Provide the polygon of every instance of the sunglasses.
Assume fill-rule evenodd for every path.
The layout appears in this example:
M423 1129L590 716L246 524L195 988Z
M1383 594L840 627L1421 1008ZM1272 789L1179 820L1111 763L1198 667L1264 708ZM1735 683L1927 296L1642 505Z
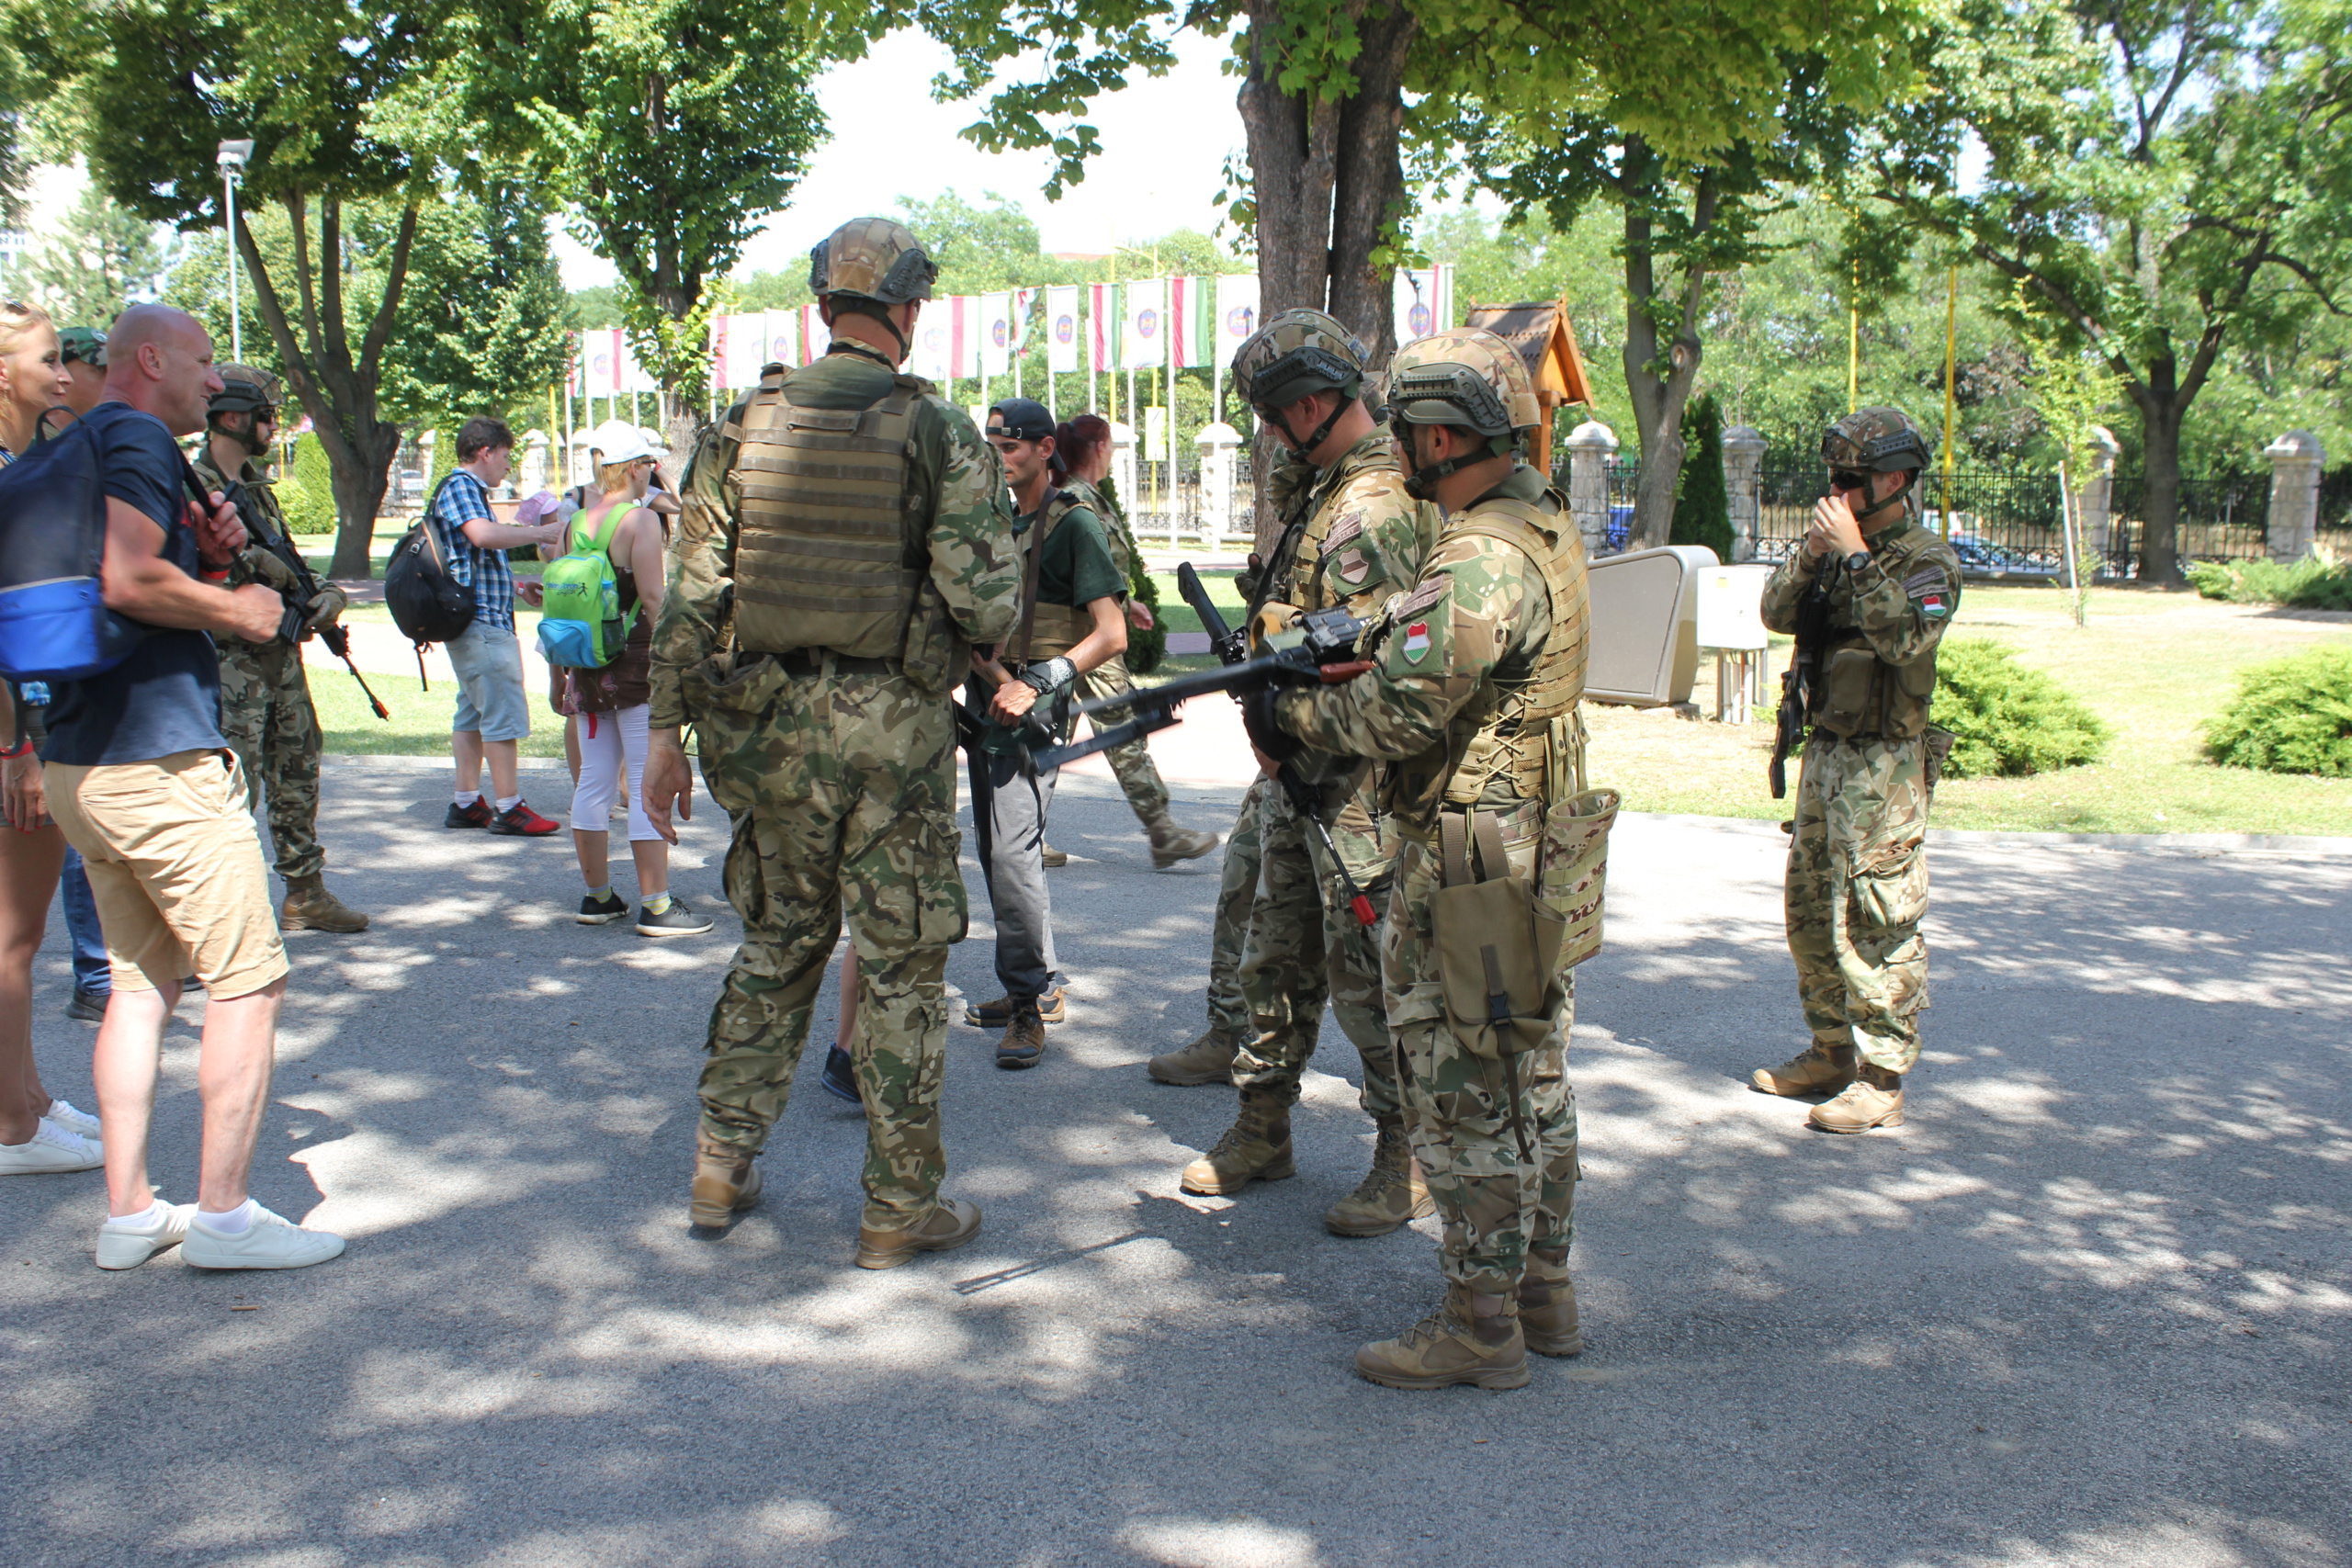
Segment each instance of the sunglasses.
M1829 481L1832 491L1865 490L1869 482L1869 475L1858 471L1841 470L1831 473Z

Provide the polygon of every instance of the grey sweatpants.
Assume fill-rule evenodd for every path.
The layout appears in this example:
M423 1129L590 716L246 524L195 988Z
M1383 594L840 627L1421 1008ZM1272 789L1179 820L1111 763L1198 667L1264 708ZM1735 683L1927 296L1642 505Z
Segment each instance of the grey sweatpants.
M1009 754L974 753L970 765L976 832L996 929L996 971L1007 995L1016 1000L1037 998L1050 988L1057 967L1049 896L1042 856L1046 819L1058 771L1039 772L1026 748Z

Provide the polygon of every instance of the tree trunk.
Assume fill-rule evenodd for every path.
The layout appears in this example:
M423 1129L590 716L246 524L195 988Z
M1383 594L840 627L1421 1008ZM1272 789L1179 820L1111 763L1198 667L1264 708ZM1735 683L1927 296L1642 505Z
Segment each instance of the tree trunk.
M1394 321L1393 265L1378 265L1396 240L1407 200L1401 160L1402 79L1408 54L1418 31L1418 19L1396 4L1369 6L1358 21L1362 50L1355 62L1356 93L1341 103L1329 274L1329 312L1357 333L1370 352L1372 364L1384 369L1397 344Z
M1624 152L1625 274L1628 327L1623 363L1640 444L1640 462L1629 549L1663 547L1670 537L1680 470L1686 450L1680 423L1704 352L1697 330L1705 281L1704 269L1686 252L1679 299L1661 295L1657 276L1653 220L1646 208L1669 195L1653 155L1639 137L1627 137ZM1716 202L1713 180L1702 175L1693 197L1693 232L1702 231L1712 223ZM1672 341L1661 351L1660 331L1670 323ZM1657 373L1662 357L1666 374Z
M2187 400L2174 389L2171 360L2153 361L2146 383L2133 389L2133 400L2142 416L2143 437L2143 515L2137 580L2143 585L2174 588L2184 585L2177 552L2180 480L2179 441Z

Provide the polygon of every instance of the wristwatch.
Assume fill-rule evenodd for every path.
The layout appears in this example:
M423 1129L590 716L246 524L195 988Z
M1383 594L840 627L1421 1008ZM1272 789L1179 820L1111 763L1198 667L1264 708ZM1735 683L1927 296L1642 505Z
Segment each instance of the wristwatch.
M1847 558L1844 564L1849 572L1858 572L1871 565L1873 558L1868 549L1855 552Z

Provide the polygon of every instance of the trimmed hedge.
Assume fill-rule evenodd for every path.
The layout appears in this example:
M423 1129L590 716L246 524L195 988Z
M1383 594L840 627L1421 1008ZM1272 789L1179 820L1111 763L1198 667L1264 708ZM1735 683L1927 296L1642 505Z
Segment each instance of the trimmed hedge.
M2311 558L2285 564L2266 560L2224 563L2197 562L2187 568L2187 574L2204 598L2239 604L2271 604L2288 607L2352 612L2352 564Z
M2205 727L2206 754L2217 763L2278 773L2337 777L2352 776L2352 648L2325 648L2256 666L2244 673L2239 694L2229 708Z
M333 498L329 463L319 440L307 436L296 439L291 458L285 464L275 491L290 535L300 536L332 536L336 531L337 518Z
M2011 649L1984 638L1945 639L1939 647L1933 723L1954 733L1956 740L1944 770L1946 777L2025 776L2096 761L2104 752L2112 732L2094 713L2046 674L2018 663Z

